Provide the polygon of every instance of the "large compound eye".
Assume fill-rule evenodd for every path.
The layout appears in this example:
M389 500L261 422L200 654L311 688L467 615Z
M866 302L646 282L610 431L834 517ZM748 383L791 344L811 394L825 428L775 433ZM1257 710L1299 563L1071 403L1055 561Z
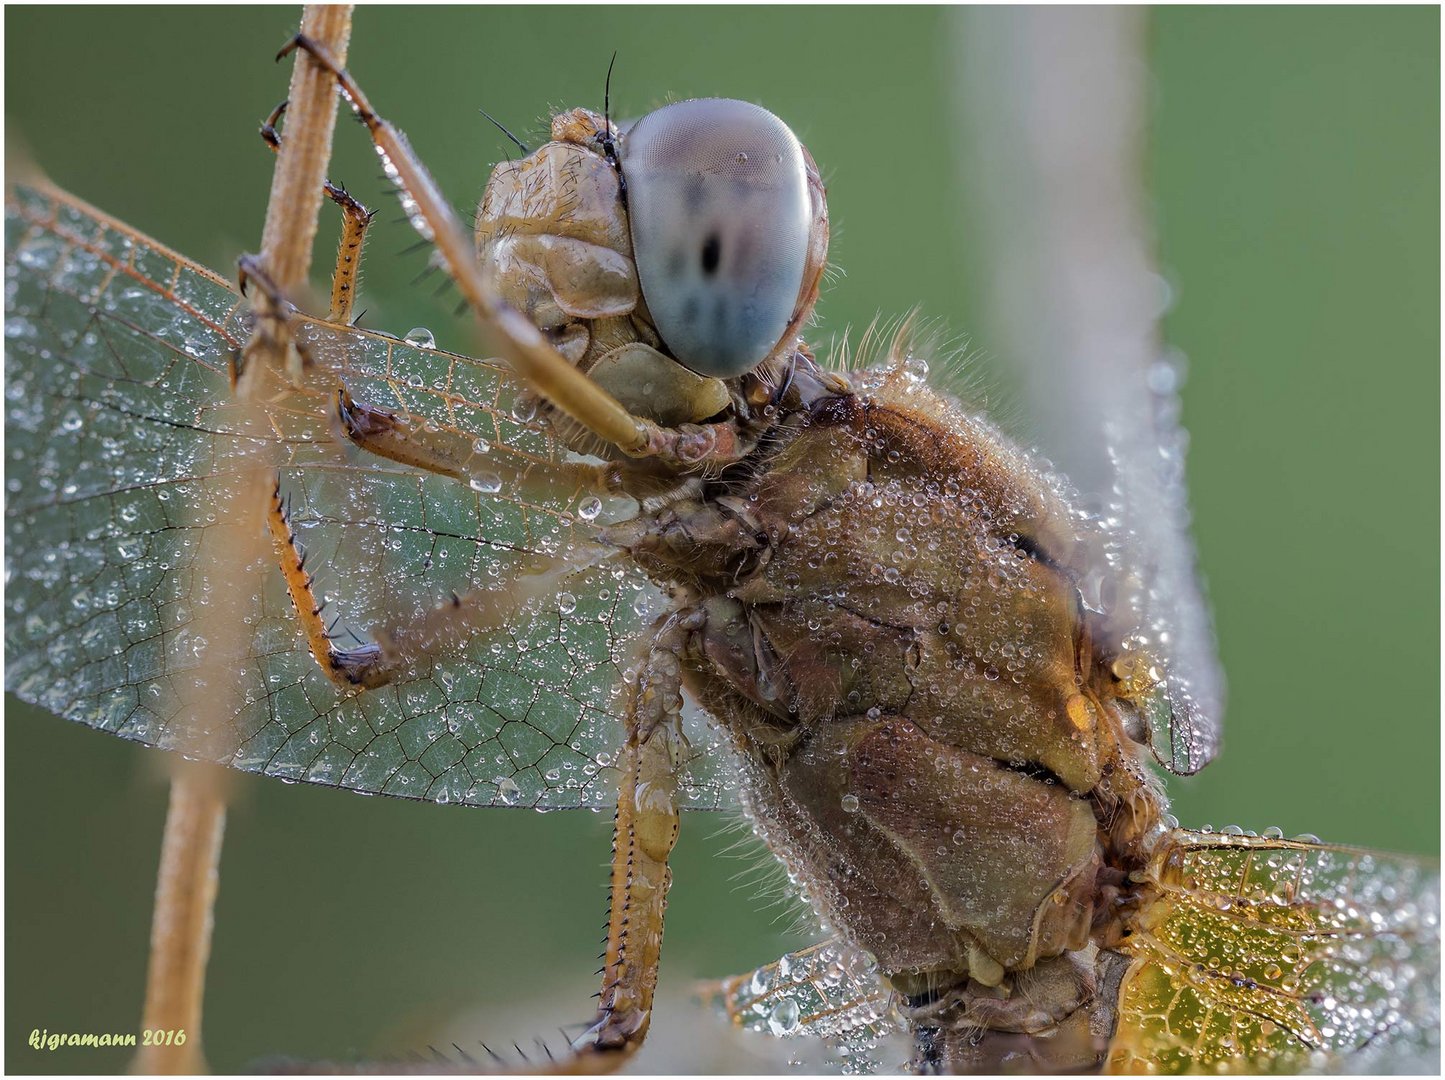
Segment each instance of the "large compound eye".
M701 98L668 105L641 118L623 136L620 160L627 193L632 241L639 282L657 330L670 351L683 365L700 374L728 379L751 370L771 352L787 329L799 298L809 243L812 218L802 146L786 125L767 110L742 101Z

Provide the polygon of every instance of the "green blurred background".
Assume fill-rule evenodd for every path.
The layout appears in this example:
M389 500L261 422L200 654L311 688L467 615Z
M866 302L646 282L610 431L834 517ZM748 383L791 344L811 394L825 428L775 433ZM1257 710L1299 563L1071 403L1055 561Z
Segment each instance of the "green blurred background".
M1181 821L1316 832L1328 839L1421 853L1438 851L1439 13L1434 9L1166 9L1153 15L1152 60L1157 88L1152 168L1164 268L1180 292L1167 336L1191 358L1185 405L1194 516L1231 691L1225 752L1200 778L1170 784ZM598 9L363 9L357 16L350 65L380 108L405 129L457 206L472 207L505 143L476 111L481 107L534 139L549 108L600 102L608 56L618 49L614 111L633 116L671 96L727 95L761 101L788 120L825 170L840 267L822 299L822 337L918 305L960 333L982 322L967 230L957 223L944 14L928 8ZM233 1071L268 1051L311 1057L415 1049L446 1032L505 1043L586 1016L610 837L605 815L465 811L261 782L246 782L229 823L207 1004L206 1048L214 1068ZM258 241L272 161L255 127L284 94L289 67L269 60L296 23L294 9L6 9L7 126L60 185L223 273ZM145 752L6 700L6 1070L106 1071L124 1068L124 1052L27 1050L29 1030L134 1030L140 1012L150 901L165 795ZM734 878L761 860L722 854L735 838L717 815L685 822L670 910L663 990L683 994L690 976L745 970L798 943L789 913ZM397 332L426 324L444 347L470 348L467 328L417 275L424 261L389 202L369 245L362 295L368 324ZM342 125L333 177L376 206L383 187L361 130ZM748 1068L757 1061L686 1034L681 1057L652 1059L653 1067ZM1007 356L986 377L1007 397Z

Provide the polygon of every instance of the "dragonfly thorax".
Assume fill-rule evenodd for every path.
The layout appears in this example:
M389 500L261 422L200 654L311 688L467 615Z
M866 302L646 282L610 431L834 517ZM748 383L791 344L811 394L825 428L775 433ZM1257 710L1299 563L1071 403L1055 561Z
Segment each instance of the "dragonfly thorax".
M1075 519L1022 452L905 373L901 366L887 376L855 375L849 391L818 397L775 428L769 448L688 497L609 532L609 537L677 595L688 597L704 617L691 649L685 685L723 726L748 763L747 800L761 831L833 923L874 956L904 995L934 1002L949 988L1009 987L1021 973L1087 948L1116 909L1117 885L1163 806L1129 737L1135 707L1123 695L1077 590ZM1060 1016L1069 1012L1068 964L1027 976L1055 987Z

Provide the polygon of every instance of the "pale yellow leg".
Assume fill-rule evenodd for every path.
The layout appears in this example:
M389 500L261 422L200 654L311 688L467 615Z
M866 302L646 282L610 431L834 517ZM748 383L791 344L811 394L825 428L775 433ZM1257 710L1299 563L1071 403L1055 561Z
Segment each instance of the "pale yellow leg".
M536 490L578 490L603 495L622 491L622 478L616 466L571 462L551 462L514 467L501 457L478 448L476 438L456 430L442 430L414 423L392 413L354 400L344 385L337 393L336 412L343 436L358 448L388 460L461 481L483 490L483 485L500 485L513 492Z
M672 880L668 859L678 837L679 815L676 803L678 771L687 747L681 729L681 670L691 637L702 626L702 613L684 610L670 615L657 633L635 679L628 712L614 832L609 918L599 1010L595 1021L573 1045L573 1058L555 1063L547 1071L563 1073L612 1072L640 1048L649 1028L659 968L667 894Z

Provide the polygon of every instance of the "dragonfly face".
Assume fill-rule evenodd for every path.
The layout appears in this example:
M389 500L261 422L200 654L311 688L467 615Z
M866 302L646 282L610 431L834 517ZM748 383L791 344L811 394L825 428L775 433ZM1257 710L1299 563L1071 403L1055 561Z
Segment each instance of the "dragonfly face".
M837 170L837 173L840 177L847 174L851 166L847 164L835 153L830 152L826 153L818 149L817 141L809 131L808 140L818 152L820 157L829 163L831 167ZM866 314L871 312L873 306L881 306L887 309L898 309L905 305L908 301L891 301L881 296L881 295L888 286L886 282L880 281L874 281L874 286L880 295L879 299L872 302L872 305L865 309ZM1227 809L1215 813L1211 813L1207 815L1217 821L1226 819L1255 819L1258 815L1248 814ZM407 325L411 325L418 323L431 322L434 326L436 321L426 318L403 318L396 324L396 328L404 330ZM425 139L421 136L419 136L415 126L411 121L411 117L405 117L406 126L410 129L415 140L424 147L427 145ZM797 115L799 110L793 109L787 109L782 105L777 103L775 99L768 97L766 98L778 111L785 112L789 115ZM859 273L857 267L859 264L850 259L847 262L852 279L856 279ZM929 310L934 311L939 311L950 310L946 305L935 303L928 305ZM860 219L863 215L863 211L859 210L853 212L849 220L855 221ZM265 45L271 46L274 45L275 34L267 34ZM405 811L406 807L394 806L382 806L380 810L396 810ZM1300 811L1300 828L1310 823L1305 818L1304 812ZM460 840L454 841L454 843L471 845L477 842L473 839ZM716 971L721 964L726 965L727 960L725 959L718 963L714 963L709 966ZM265 111L264 107L260 106L249 111L258 114ZM373 92L381 96L382 91L373 86ZM150 231L160 232L165 235L163 230L153 227ZM441 817L441 815L428 815L429 823L431 818ZM282 792L279 797L283 797L294 793ZM358 57L355 62L359 65L364 62ZM840 251L839 258L846 258L845 253ZM465 181L459 190L466 190L466 185ZM514 909L523 905L520 903L512 905ZM591 860L592 856L584 855L582 858ZM522 877L522 873L519 871L513 876ZM561 91L557 91L555 96L562 97ZM577 99L582 99L582 95L572 95ZM1272 820L1273 818L1267 815L1263 820ZM837 205L835 200L835 216L839 213L836 207ZM1368 836L1361 836L1365 839L1371 839L1374 837ZM1185 275L1188 280L1194 280L1186 273ZM732 88L729 83L731 92L739 92ZM257 930L256 933L265 933L265 931ZM372 64L369 68L374 68L378 65ZM680 86L685 85L680 83L671 84ZM99 199L100 195L95 195L94 198ZM557 819L549 819L549 823L556 820ZM454 854L457 848L451 849ZM228 877L228 887L230 883L230 879ZM274 92L269 96L274 97ZM549 89L549 95L553 92ZM915 295L912 299L918 299ZM1235 747L1231 747L1232 753ZM884 260L880 259L877 261L881 262ZM468 824L470 827L471 823L469 820ZM693 830L695 834L698 830ZM220 1011L219 1006L217 1016ZM1196 813L1195 818L1199 817ZM492 887L488 884L487 888ZM675 949L676 944L672 945ZM44 160L44 154L41 159ZM841 183L837 186L843 186ZM559 857L558 861L562 861ZM564 1018L572 1018L568 1016Z

